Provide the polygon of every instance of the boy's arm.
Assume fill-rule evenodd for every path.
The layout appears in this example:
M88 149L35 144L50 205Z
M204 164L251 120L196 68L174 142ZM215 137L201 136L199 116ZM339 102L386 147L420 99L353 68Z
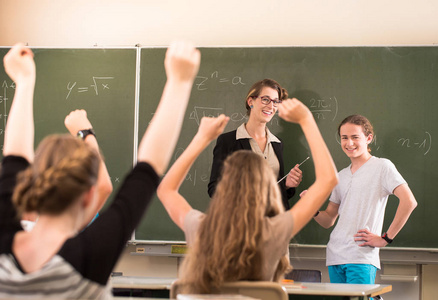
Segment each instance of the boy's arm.
M394 218L390 226L387 231L387 237L392 240L396 236L406 223L410 215L417 205L417 202L412 192L406 183L405 183L398 186L394 191L394 195L399 198L399 204ZM380 236L372 233L365 229L359 231L355 236L355 241L365 241L364 243L359 245L360 246L385 247L389 243Z
M331 201L329 201L327 208L323 211L319 211L315 217L313 219L323 227L327 229L334 225L335 222L338 216L338 210L340 205L335 203Z
M394 195L399 198L399 204L393 221L387 231L387 234L390 239L393 239L405 225L412 212L417 206L417 202L412 192L406 183L398 186L394 191Z

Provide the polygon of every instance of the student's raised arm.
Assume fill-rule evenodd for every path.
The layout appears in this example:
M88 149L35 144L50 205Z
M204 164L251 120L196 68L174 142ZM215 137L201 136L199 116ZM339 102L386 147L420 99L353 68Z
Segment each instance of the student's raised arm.
M296 123L300 125L302 129L310 148L315 168L315 182L309 188L302 198L292 207L290 211L294 218L294 226L292 234L294 235L298 232L311 220L315 213L322 205L338 182L337 171L329 151L322 137L312 114L306 106L296 99L291 99L282 102L279 106L279 116L286 121Z
M171 218L176 225L182 229L185 216L191 209L190 205L183 196L179 193L179 189L188 172L196 159L205 148L222 133L229 120L225 115L221 115L216 118L209 118L205 117L201 119L201 122L197 133L189 145L172 166L163 179L158 188L157 193L160 200Z
M148 162L160 176L164 173L168 165L179 135L186 109L189 99L192 86L200 64L200 52L192 44L184 42L176 42L171 44L167 51L165 59L165 67L167 78L166 84L160 102L152 120L146 131L140 143L138 151L138 162Z
M4 58L4 65L6 72L16 85L15 93L11 108L9 112L6 126L3 152L3 156L12 155L22 156L30 162L33 162L34 154L34 129L33 106L33 96L35 84L35 64L33 58L33 52L22 44L17 44L8 52Z
M98 142L96 136L92 134L88 134L83 141L96 150L100 157L100 161L99 172L96 185L96 190L93 208L87 211L90 215L84 218L85 226L93 219L103 206L110 195L113 188L109 174L105 163L99 150ZM77 136L79 131L84 130L92 129L93 127L87 116L87 112L84 110L75 110L65 117L64 123L66 127L73 136Z

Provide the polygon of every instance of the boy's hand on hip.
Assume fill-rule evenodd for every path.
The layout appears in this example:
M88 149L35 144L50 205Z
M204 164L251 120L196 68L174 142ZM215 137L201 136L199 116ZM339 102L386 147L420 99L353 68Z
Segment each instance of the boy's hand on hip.
M364 246L377 247L385 247L388 243L379 235L374 234L372 233L367 229L360 229L354 236L354 240L357 241L363 241L363 243L358 245L362 247Z

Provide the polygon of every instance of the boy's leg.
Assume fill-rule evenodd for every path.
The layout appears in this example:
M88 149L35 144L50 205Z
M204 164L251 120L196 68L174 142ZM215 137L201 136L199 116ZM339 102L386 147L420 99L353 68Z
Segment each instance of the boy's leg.
M356 284L375 284L375 278L377 270L375 266L367 264L347 264L346 267L346 271L347 283ZM371 300L384 300L379 296L372 298L368 298Z
M346 278L345 268L343 267L346 265L335 265L331 266L328 266L328 270L331 284L332 283L347 283Z
M356 284L374 284L375 282L375 278L377 270L375 266L367 264L347 264L346 266L345 264L346 274L346 281L347 283Z

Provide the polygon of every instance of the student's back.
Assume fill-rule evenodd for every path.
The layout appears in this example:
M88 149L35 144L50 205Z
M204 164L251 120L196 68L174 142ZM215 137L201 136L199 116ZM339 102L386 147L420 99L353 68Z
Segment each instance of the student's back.
M183 230L188 244L197 255L188 259L199 266L192 273L197 273L199 277L212 278L221 278L225 281L248 280L255 280L278 281L280 276L289 268L288 250L287 246L292 235L293 227L293 219L291 213L285 213L281 200L281 194L277 185L275 176L266 161L255 153L249 150L239 150L230 155L224 162L224 175L218 184L206 215L198 210L191 210L185 218ZM251 184L251 191L244 187L244 183ZM182 272L186 274L187 262ZM270 194L269 204L265 197ZM193 277L191 273L183 277Z
M21 157L7 156L3 161L0 182L1 217L4 223L0 230L0 236L6 240L0 245L0 281L1 285L0 296L23 296L94 299L111 295L110 287L106 285L111 271L117 260L124 244L140 220L144 211L153 195L158 184L158 177L154 170L147 163L139 163L122 186L110 207L104 212L100 218L81 232L77 234L68 227L69 223L75 220L74 215L70 218L65 218L65 214L72 215L67 210L78 211L82 202L76 201L65 208L62 217L58 215L48 216L41 204L35 207L40 213L39 221L31 232L22 231L14 214L5 212L14 212L10 202L16 174L29 166L28 162ZM51 189L57 188L49 185L43 194L49 194ZM68 135L67 138L78 143L83 143ZM68 192L64 185L61 192ZM96 176L98 164L94 165ZM59 142L59 138L55 138L53 142ZM62 163L55 161L56 166ZM138 193L144 195L139 198ZM52 225L59 224L58 228ZM66 224L60 222L65 220ZM49 213L54 214L53 210Z

